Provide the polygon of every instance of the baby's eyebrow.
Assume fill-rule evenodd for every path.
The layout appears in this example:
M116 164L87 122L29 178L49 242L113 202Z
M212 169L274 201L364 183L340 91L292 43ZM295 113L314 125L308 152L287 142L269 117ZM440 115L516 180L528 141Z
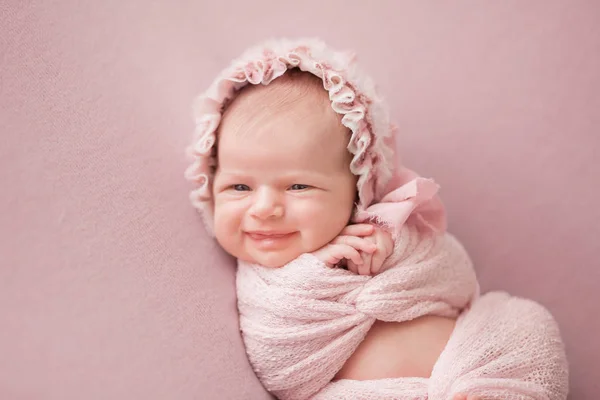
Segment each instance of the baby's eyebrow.
M249 174L241 171L228 171L220 169L219 169L215 176L216 177L223 179L223 178L228 179L242 179L246 178L250 175Z
M231 175L248 175L250 170L246 169L242 169L234 167L223 167L221 164L219 167L219 171L224 174Z
M318 178L328 177L329 175L325 173L317 171L310 170L306 169L308 170L293 171L286 174L285 173L281 175L282 178L287 179L301 179L308 176L313 177L320 177Z

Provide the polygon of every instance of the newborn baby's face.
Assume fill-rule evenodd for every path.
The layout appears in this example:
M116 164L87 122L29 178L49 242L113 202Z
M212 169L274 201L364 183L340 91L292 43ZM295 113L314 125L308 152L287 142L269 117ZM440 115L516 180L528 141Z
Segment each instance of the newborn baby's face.
M346 148L349 138L349 133L329 104L327 93L318 81L300 78L302 83L284 76L267 86L251 87L241 93L226 111L218 135L218 167L213 185L215 234L218 241L227 252L240 259L270 267L281 267L304 253L315 251L335 238L348 223L354 205L356 189L356 177L348 170L351 157Z

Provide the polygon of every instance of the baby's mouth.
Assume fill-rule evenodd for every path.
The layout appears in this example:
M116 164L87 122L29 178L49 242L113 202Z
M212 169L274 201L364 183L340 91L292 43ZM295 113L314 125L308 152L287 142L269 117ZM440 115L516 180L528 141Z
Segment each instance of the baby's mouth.
M295 233L291 232L267 231L249 231L245 233L252 239L257 241L270 240L274 240L283 239L289 237Z

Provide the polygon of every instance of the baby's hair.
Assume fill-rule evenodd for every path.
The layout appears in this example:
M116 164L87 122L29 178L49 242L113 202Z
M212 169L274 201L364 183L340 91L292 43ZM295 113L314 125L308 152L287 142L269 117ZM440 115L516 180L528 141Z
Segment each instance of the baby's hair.
M313 94L319 95L323 99L325 99L326 90L323 85L323 81L312 73L303 71L297 68L292 68L287 71L281 76L272 81L268 86L271 89L280 96L275 98L275 104L279 103L284 104L291 101ZM248 92L259 89L262 85L247 85L239 92Z
M275 80L273 86L275 97L275 105L283 105L314 94L316 98L320 98L323 103L323 106L330 107L330 103L328 97L328 93L323 85L323 81L312 73L302 71L296 67L288 71L283 75Z
M265 86L249 84L240 89L231 103L227 104L223 112L223 120L226 119L229 113L234 111L239 107L247 105L249 101L255 101L253 94L258 91L264 91L260 96L261 103L252 106L266 109L277 110L290 105L299 100L312 95L317 101L321 101L324 108L330 107L330 103L327 90L323 87L323 83L321 79L309 72L304 72L297 68L293 68L271 82L268 86L268 91L265 91Z

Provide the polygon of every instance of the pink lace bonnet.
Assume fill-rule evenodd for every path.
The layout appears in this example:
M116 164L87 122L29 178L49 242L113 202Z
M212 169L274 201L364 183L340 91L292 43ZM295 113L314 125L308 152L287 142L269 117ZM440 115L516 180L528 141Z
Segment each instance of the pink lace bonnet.
M215 148L217 132L224 108L232 101L239 90L248 84L267 85L290 69L295 68L311 73L323 80L323 88L328 91L332 108L342 116L341 123L351 131L348 148L353 157L350 166L351 172L358 176L357 188L358 198L353 219L357 223L371 220L389 228L398 228L409 219L413 219L421 226L431 231L440 232L445 230L446 222L443 205L437 195L438 187L432 180L422 178L402 166L394 155L395 129L390 123L388 113L383 101L378 95L373 81L358 69L353 54L333 50L317 39L288 40L287 39L270 40L249 49L220 73L208 90L197 98L193 108L196 127L193 141L187 152L193 161L186 171L186 178L197 186L190 194L191 203L199 210L208 231L212 234L212 178L216 165Z

